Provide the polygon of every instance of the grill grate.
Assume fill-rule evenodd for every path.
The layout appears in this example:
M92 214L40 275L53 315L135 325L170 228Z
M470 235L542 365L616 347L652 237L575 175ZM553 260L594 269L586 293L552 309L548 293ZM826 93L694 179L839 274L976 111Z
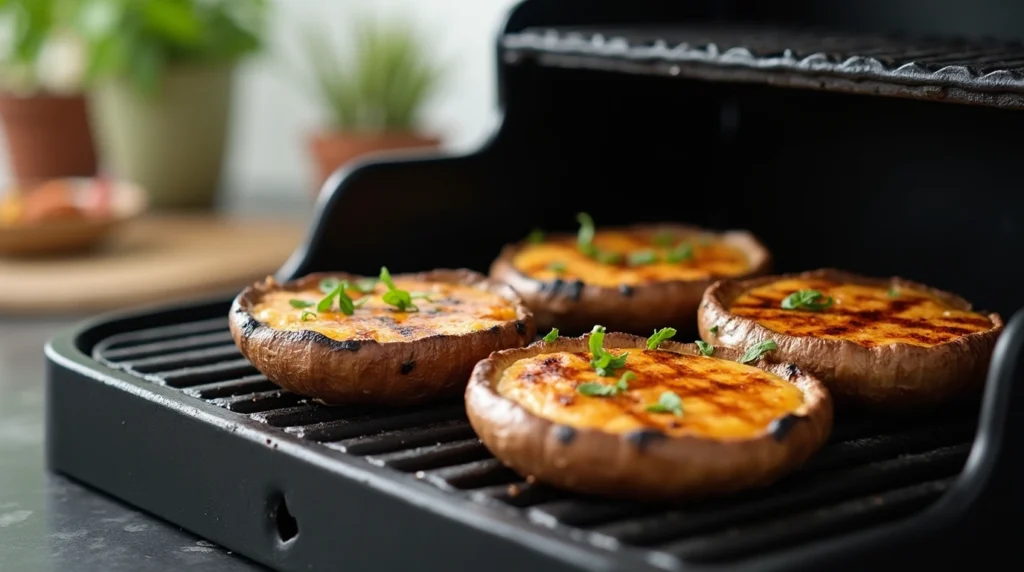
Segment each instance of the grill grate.
M1024 44L1007 42L896 38L743 27L704 27L656 29L533 28L503 36L504 61L512 64L528 58L553 67L575 67L677 76L720 81L757 82L825 90L891 95L1010 107L1024 107Z
M670 507L585 497L526 481L492 457L471 429L460 401L415 410L357 407L330 407L278 389L240 357L227 332L227 320L217 319L116 334L97 343L92 354L98 361L219 406L263 424L269 436L281 431L338 453L362 458L368 463L479 503L513 512L540 529L557 529L593 546L612 550L622 545L651 551L651 562L676 559L711 564L744 558L903 517L927 506L945 490L964 465L975 429L975 410L943 414L941 424L935 420L910 424L887 418L840 420L827 447L798 471L768 489L744 493L725 500Z

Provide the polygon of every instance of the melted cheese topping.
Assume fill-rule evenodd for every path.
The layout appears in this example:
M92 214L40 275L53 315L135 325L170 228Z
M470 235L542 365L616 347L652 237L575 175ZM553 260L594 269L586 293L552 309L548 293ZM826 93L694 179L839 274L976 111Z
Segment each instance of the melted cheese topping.
M460 335L488 329L516 318L515 309L511 302L495 294L473 287L440 283L417 282L395 277L394 281L397 288L409 291L414 295L429 294L427 299L417 297L413 301L420 311L403 312L381 300L386 287L378 283L374 292L365 295L352 291L347 294L356 302L365 297L370 298L350 316L341 313L335 301L330 312L317 312L316 304L326 296L315 286L300 292L276 290L265 294L263 298L251 311L255 319L275 329L291 331L308 330L318 332L329 338L340 341L353 340L374 340L378 342L410 341L437 335ZM293 308L290 300L302 300L314 304L307 308ZM313 312L317 317L302 321L303 312Z
M865 347L899 343L927 347L950 341L963 335L989 330L994 326L989 318L975 312L959 310L926 293L906 288L889 289L823 280L807 280L787 279L752 289L734 302L729 310L735 315L753 319L766 328L787 335L849 340ZM820 312L781 309L781 301L790 294L802 289L814 289L834 299L832 306Z
M668 351L610 350L617 355L624 351L629 352L625 368L615 373L619 375L628 370L635 374L626 391L609 397L584 396L576 390L581 383L592 382L615 384L619 377L599 378L590 364L591 354L562 352L542 355L517 361L504 372L498 383L497 393L516 402L534 414L559 424L620 434L645 429L659 430L670 436L694 435L712 438L748 438L765 433L772 421L796 410L803 404L803 393L796 386L773 374L754 367L712 357L680 355ZM661 393L673 391L681 398L683 415L648 412L646 407L657 403Z
M599 250L618 254L624 259L618 264L604 264L582 253L577 247L576 239L571 237L552 238L542 243L524 245L514 258L513 265L520 273L540 281L549 282L557 278L564 280L577 280L600 286L613 287L663 281L691 281L708 279L714 277L732 277L742 275L750 270L749 260L743 252L709 235L699 235L691 233L674 233L668 246L656 246L655 234L648 232L596 231L593 243ZM691 244L693 255L689 259L677 262L666 261L668 253L681 243ZM630 254L653 252L657 257L657 263L630 265L628 259Z

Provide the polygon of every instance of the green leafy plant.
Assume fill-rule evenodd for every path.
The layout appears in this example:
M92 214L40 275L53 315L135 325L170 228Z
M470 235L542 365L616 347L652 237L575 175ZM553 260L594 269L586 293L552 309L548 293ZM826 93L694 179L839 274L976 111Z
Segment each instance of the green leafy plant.
M46 79L43 75L40 64L40 59L49 45L63 33L61 26L67 19L62 17L70 10L71 6L67 0L0 0L0 24L5 32L0 61L0 84L6 89L22 92L27 92L46 89Z
M311 67L313 86L330 113L332 127L339 130L378 132L385 131L413 131L424 104L437 88L443 76L443 68L431 58L422 39L412 25L401 19L377 20L363 16L353 18L350 23L351 53L346 57L330 40L326 30L314 30L307 35L306 53Z
M109 77L124 77L142 92L152 92L158 88L163 71L170 66L231 62L262 49L267 11L267 0L79 0L74 16L75 26L86 45L86 81Z

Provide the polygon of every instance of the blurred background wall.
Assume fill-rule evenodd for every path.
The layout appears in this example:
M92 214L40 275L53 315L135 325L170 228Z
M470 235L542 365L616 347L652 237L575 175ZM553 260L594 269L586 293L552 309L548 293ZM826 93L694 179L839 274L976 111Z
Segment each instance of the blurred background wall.
M300 43L307 26L324 24L340 34L345 30L345 19L352 9L414 17L440 58L451 66L444 85L426 108L423 119L425 128L442 136L445 147L457 150L473 148L487 135L496 116L494 85L494 40L506 14L516 0L272 0L268 51L242 63L238 73L232 108L232 121L223 181L223 191L230 195L292 194L299 200L309 200L309 186L314 184L315 175L306 146L306 135L324 122L323 106L293 80L294 62L303 59ZM0 182L10 180L10 168L4 142L0 137Z

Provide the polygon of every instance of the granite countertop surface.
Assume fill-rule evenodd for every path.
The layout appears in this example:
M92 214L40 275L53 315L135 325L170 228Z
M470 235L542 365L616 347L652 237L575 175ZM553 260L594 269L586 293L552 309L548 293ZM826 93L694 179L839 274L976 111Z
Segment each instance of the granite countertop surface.
M61 475L49 472L45 466L45 379L44 344L55 334L86 316L15 318L0 315L0 572L70 571L81 572L205 571L236 572L267 569L166 522L146 514ZM278 197L274 200L237 200L225 206L226 211L242 214L308 217L309 204Z

